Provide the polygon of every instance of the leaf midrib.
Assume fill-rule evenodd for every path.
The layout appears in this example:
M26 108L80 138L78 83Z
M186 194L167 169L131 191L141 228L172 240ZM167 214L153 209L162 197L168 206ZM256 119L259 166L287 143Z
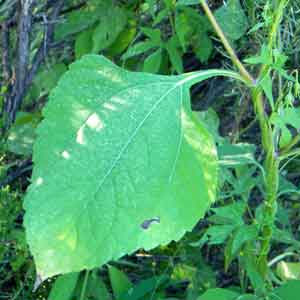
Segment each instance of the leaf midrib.
M105 181L114 169L124 153L133 141L135 137L138 133L147 120L169 94L173 91L179 86L178 82L175 82L174 86L171 88L156 101L151 108L144 118L141 121L130 136L126 143L124 144L119 153L112 164L110 168L103 177L100 182L94 194L94 196L96 195ZM114 97L119 94L130 88L133 88L137 86L132 86L130 87L125 89L110 97L110 98ZM139 86L149 86L149 82L145 84L137 85ZM155 85L159 85L163 84L159 82L157 83L152 83ZM182 98L181 96L180 102L182 103ZM166 83L167 86L170 83ZM169 82L172 83L174 82Z
M183 81L175 82L171 81L164 84L168 85L173 83L175 85L171 88L164 94L155 102L150 110L138 125L133 132L130 137L124 145L115 159L110 168L103 177L93 195L86 203L80 215L86 210L92 200L95 199L96 195L99 191L106 180L112 172L121 158L123 154L132 142L139 131L144 124L151 115L159 106L168 95L177 88L183 85ZM107 235L102 238L103 242L111 233L111 229L112 229L116 219L115 206L112 218ZM111 96L110 95L110 99L131 88L146 86L149 86L149 82L144 84L142 84L128 87L119 91L119 92ZM172 173L175 172L176 164L180 151L180 149L177 149L176 156L169 179L171 183ZM181 128L180 139L178 144L178 148L182 147L181 146L181 141L183 133ZM181 105L182 110L182 103L183 93L181 93L180 101ZM162 83L159 82L151 84L157 85L161 85Z

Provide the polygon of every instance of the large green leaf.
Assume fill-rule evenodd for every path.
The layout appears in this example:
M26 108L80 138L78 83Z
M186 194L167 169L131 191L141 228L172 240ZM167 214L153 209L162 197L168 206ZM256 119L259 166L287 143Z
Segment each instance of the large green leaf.
M96 267L140 248L150 249L158 245L180 239L186 230L191 230L215 198L217 171L217 157L213 140L206 129L191 112L189 94L190 85L213 76L220 75L240 78L236 73L216 70L205 71L176 76L164 76L124 71L102 56L88 55L73 64L53 91L43 114L45 119L37 129L37 137L33 155L34 167L31 184L25 198L25 223L28 243L34 256L38 273L43 279L58 274Z

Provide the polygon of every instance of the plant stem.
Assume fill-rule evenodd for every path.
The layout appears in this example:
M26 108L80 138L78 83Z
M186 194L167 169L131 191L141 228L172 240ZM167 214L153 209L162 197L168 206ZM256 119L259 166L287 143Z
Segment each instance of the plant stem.
M268 47L269 51L272 51L273 47L276 43L278 28L280 24L282 17L284 9L289 1L290 0L280 0L280 2L277 8L276 9L276 13L273 20L271 29L268 36ZM259 79L262 79L269 71L271 67L268 65L263 65L260 71Z
M86 270L85 273L83 281L83 283L80 296L79 300L84 300L86 292L87 285L89 274L89 270Z
M264 165L266 172L265 197L263 205L263 222L261 230L261 247L259 256L257 261L258 269L263 278L266 278L267 273L268 269L268 254L270 250L271 244L271 240L273 233L273 227L276 213L277 209L277 199L279 176L279 161L272 146L270 146L266 157Z
M267 260L273 231L273 227L277 206L276 204L278 188L279 170L279 163L273 139L273 132L267 116L264 109L263 95L260 87L255 87L252 93L252 100L256 115L260 125L262 146L266 156L264 163L264 167L266 175L265 188L265 195L263 211L263 218L264 222L261 229L261 246L260 253L257 260L258 270L262 277L265 279L268 271L268 262Z
M273 20L271 29L269 33L269 36L268 47L272 49L273 46L276 42L278 30L279 25L280 25L283 14L284 9L288 3L290 1L288 0L280 0L280 1L277 8L274 9L276 9L276 13Z
M208 5L205 0L201 0L200 2L210 22L215 30L215 31L219 37L223 45L230 57L235 66L237 67L241 75L245 80L251 84L255 83L254 79L246 69L237 56L235 52L228 41L223 31L219 25Z
M262 148L266 156L264 163L264 167L266 175L265 190L265 195L263 211L263 218L264 222L261 229L261 248L257 258L257 264L258 270L263 279L266 279L268 271L268 254L270 250L272 234L273 234L273 226L277 207L276 203L277 199L279 174L279 161L274 142L272 127L264 108L264 101L262 88L258 85L252 86L252 100L256 116L259 122L261 133ZM205 0L200 1L200 2L208 18L222 42L232 61L239 70L242 77L249 82L255 83L254 79L248 72L242 63L241 63L216 20ZM280 0L269 35L268 47L271 51L277 38L277 33L283 13L283 11L288 1L289 0ZM259 78L262 78L270 70L270 66L264 64L261 69Z
M260 126L262 134L262 144L266 157L264 163L264 167L266 172L265 195L263 211L263 217L264 223L262 224L261 235L261 247L257 262L259 272L265 280L268 272L268 254L270 250L274 224L277 207L277 200L279 176L279 161L278 157L279 155L276 151L273 136L273 131L267 116L263 116L261 112L257 111L260 122ZM288 2L288 0L280 0L277 8L271 30L269 33L268 47L271 52L275 45L276 46L277 33L282 17L284 9ZM263 97L261 96L257 97L255 92L253 98L253 105L261 107L263 104ZM270 71L270 65L262 65L260 72L260 78ZM259 87L255 89L261 89Z

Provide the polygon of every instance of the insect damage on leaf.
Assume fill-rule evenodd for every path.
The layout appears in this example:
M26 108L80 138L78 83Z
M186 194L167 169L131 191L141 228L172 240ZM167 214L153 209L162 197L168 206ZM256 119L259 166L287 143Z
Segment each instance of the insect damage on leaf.
M158 217L154 217L154 218L146 220L141 224L141 227L146 230L147 229L152 225L150 224L156 223L160 223L160 218Z

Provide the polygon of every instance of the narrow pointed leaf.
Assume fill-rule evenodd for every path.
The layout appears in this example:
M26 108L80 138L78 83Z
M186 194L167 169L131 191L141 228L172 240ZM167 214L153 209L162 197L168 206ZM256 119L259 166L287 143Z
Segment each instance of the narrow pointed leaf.
M57 278L53 286L49 295L48 300L63 300L61 299L67 300L71 300L75 288L79 277L79 273L68 273L70 274L63 275Z

